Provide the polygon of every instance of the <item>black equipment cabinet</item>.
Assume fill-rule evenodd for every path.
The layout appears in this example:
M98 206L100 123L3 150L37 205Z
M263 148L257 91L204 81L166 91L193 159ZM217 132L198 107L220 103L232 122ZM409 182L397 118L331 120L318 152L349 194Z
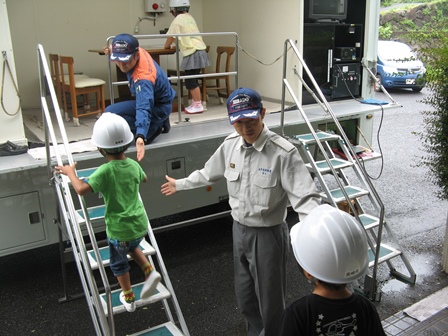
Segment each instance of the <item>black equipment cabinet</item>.
M342 24L330 22L320 22L318 23L306 23L304 26L303 57L314 78L328 100L340 99L344 99L361 96L361 62L363 51L363 28L362 24ZM316 103L310 94L304 88L302 102L305 104ZM312 88L311 82L305 73L304 78L309 87Z

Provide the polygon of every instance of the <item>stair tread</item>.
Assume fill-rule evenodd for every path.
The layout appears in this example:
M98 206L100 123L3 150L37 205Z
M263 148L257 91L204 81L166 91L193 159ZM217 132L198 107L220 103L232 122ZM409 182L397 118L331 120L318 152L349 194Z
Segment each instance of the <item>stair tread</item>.
M381 263L389 260L400 255L401 255L401 251L398 250L385 244L381 244L380 249L380 255L378 261L379 265ZM369 267L375 266L374 265L374 254L370 248L368 249Z
M90 168L78 170L76 172L79 179L88 180L89 176L99 167L93 167L95 168ZM66 180L69 185L71 185L71 182L69 178L65 175L61 175L64 180Z
M91 168L90 168L78 170L77 171L78 178L83 178L88 179L88 178L93 172L97 170L98 167L93 167Z
M103 205L100 205L87 208L90 220L93 221L97 220L104 219L105 207L104 203ZM79 224L85 223L84 213L83 215L82 209L80 209L76 210L76 212L77 217L78 221Z
M341 159L337 158L330 158L331 165L332 165L334 169L341 169L352 166L354 164L353 163L346 160ZM315 163L320 172L323 173L330 172L331 170L327 161L325 160L321 160L323 161L316 161ZM314 170L311 164L307 163L306 165L309 170L312 171Z
M316 143L316 141L312 133L307 134L293 135L290 139L290 141L294 143L311 144ZM316 135L320 141L329 141L336 140L340 138L340 136L336 134L332 134L320 131L315 133L317 134Z
M362 224L366 230L370 229L379 225L379 220L377 217L370 215L366 214L362 214L358 216Z
M350 199L352 199L369 194L369 192L368 191L354 186L348 185L343 187ZM330 190L332 197L336 203L337 203L341 202L345 200L345 196L340 188ZM328 202L332 202L331 201L323 191L320 195L323 199Z
M162 324L161 324L139 332L128 335L130 336L181 336L184 334L171 322L167 322Z
M110 258L109 247L107 246L103 246L105 247L99 248L99 250L102 262L104 266L109 266L110 262ZM155 250L144 238L140 243L139 247L145 255L153 255L155 254ZM94 252L93 250L88 250L90 251L87 251L90 264L92 269L97 269L99 265ZM128 254L128 260L131 260L131 258Z
M133 290L136 298L135 304L137 308L145 306L159 301L165 299L170 298L171 294L165 286L161 283L157 284L156 293L146 299L140 299L140 295L144 282L132 285ZM111 292L112 298L112 306L114 315L120 313L126 312L125 308L119 300L119 296L122 290L120 288ZM100 298L103 308L105 314L107 315L106 293L100 294Z

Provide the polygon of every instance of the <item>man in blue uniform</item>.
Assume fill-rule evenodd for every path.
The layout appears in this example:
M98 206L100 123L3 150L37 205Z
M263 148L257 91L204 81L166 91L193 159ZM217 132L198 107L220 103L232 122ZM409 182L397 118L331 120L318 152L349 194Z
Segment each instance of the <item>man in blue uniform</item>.
M147 51L139 47L139 42L135 37L129 34L120 34L115 37L110 48L110 61L114 62L122 72L126 73L129 83L129 87L132 94L137 99L133 100L120 102L111 105L106 108L106 112L111 112L121 116L127 121L135 137L138 162L143 159L145 152L145 144L149 144L161 133L165 133L169 132L170 128L169 116L172 110L172 101L175 96L175 92L171 86L165 73L160 67L152 58Z

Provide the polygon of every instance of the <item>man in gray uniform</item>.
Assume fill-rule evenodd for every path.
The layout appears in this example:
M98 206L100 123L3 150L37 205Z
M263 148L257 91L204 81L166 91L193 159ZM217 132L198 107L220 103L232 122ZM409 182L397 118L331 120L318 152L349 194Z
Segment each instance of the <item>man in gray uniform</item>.
M280 332L281 317L285 306L286 284L286 264L289 251L289 235L286 220L288 200L301 220L315 207L320 204L320 199L313 181L302 160L296 147L280 136L269 130L263 122L266 110L262 105L261 97L256 91L246 88L239 88L232 93L227 101L229 119L236 131L227 137L201 170L194 171L187 178L176 180L166 175L167 183L162 185L161 192L166 195L171 195L178 191L206 186L226 177L232 216L234 221L233 228L234 270L236 296L239 307L246 320L248 335L278 336Z

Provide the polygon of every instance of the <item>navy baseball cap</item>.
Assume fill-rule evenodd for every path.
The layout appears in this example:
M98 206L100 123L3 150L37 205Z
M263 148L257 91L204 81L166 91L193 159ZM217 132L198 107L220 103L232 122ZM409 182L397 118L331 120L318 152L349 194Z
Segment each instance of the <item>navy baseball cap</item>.
M133 54L137 52L139 47L139 43L137 39L133 35L127 34L118 34L113 40L111 50L110 60L113 61L127 62L132 58Z
M259 94L255 91L249 88L238 88L237 90L233 91L227 100L227 107L229 118L230 124L234 124L238 120L245 118L257 119L263 107L261 98Z

